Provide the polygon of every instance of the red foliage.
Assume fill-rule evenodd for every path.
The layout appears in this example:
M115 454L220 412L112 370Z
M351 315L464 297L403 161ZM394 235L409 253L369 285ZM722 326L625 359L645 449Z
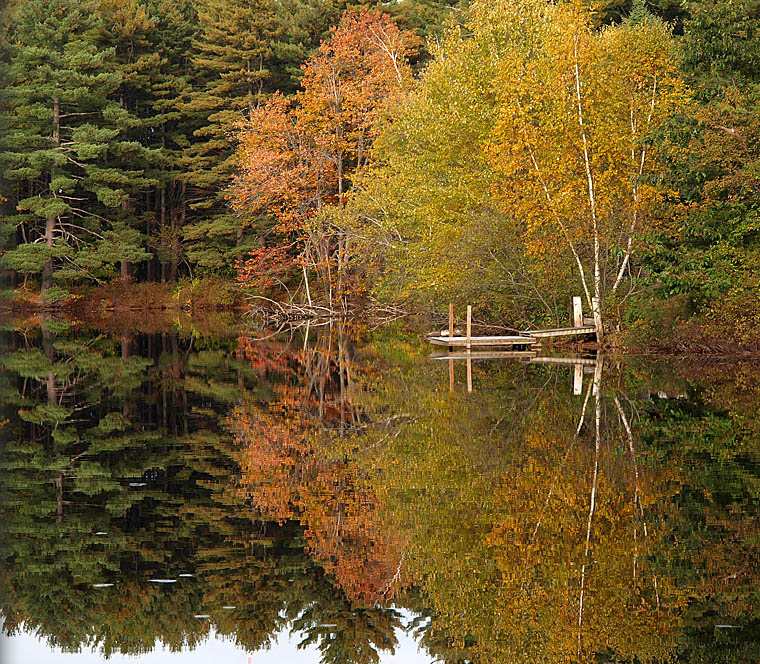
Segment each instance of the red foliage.
M303 64L302 89L292 103L277 93L264 106L255 109L239 132L238 174L229 194L233 207L252 218L268 217L275 221L266 246L257 250L239 267L239 282L244 285L266 288L280 279L288 262L291 267L309 266L325 270L324 263L333 259L337 248L329 233L315 233L308 220L325 205L342 205L354 172L367 165L382 107L409 83L410 72L407 62L416 38L410 33L400 30L387 15L362 9L347 12L316 55Z
M230 420L237 443L247 451L244 457L244 477L254 504L265 514L279 520L298 519L304 526L309 551L340 584L349 599L362 602L372 602L389 597L396 588L401 557L401 543L380 517L380 505L372 484L354 460L343 458L325 458L318 442L325 429L335 429L350 406L342 395L335 373L343 370L331 356L330 345L327 350L286 352L285 348L241 341L241 350L260 372L266 372L271 381L278 370L274 399L267 403L251 402L237 406Z

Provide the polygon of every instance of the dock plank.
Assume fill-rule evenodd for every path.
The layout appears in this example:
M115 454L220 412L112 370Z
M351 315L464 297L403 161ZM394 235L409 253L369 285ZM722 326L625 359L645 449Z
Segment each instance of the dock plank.
M596 332L596 328L593 326L585 326L581 327L559 328L554 329L534 330L527 331L524 333L535 338L545 338L559 336L570 336L592 334Z
M470 337L469 342L470 346L500 346L531 345L537 343L536 339L530 336L489 336L487 337ZM468 338L464 336L456 336L452 337L444 336L432 336L427 339L432 344L448 346L467 346L468 344Z
M430 359L435 360L465 360L469 359L474 360L506 359L513 358L529 360L536 357L535 351L476 351L473 352L434 353L430 355Z

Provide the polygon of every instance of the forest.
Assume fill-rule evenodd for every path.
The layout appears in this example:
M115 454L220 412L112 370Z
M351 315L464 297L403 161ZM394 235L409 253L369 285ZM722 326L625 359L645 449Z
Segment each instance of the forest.
M760 89L760 2L754 0L405 0L389 3L298 0L8 0L0 18L0 262L5 306L50 309L89 304L260 308L305 316L355 317L389 310L439 316L449 303L474 305L481 319L491 324L561 326L570 318L571 296L582 295L586 309L602 315L609 343L674 350L757 350L760 345L760 235L757 173Z

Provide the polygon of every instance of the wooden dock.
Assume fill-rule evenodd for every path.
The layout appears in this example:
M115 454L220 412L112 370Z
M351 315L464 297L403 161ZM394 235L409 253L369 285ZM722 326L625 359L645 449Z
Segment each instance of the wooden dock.
M524 363L578 367L583 367L584 372L592 373L597 363L596 358L577 357L538 356L536 352L532 350L524 351L479 351L439 353L432 353L428 358L432 360L486 360L517 359Z
M537 339L531 336L454 336L452 337L440 335L442 336L428 336L427 339L431 344L455 347L481 346L495 347L504 346L530 346L537 343Z
M564 328L560 328L537 330L529 330L523 333L536 339L557 337L564 336L572 336L592 334L596 334L596 327L592 325L584 325L584 326Z
M539 356L534 350L518 351L513 350L505 351L474 351L469 349L465 351L442 353L434 353L430 355L430 360L449 360L449 391L454 393L454 363L458 360L466 361L467 377L467 393L473 392L472 378L472 363L478 360L492 360L513 359L522 364L535 364L567 367L573 370L573 395L577 396L582 394L584 374L595 374L601 361L599 358L577 357Z
M527 351L517 351L512 350L508 351L477 351L463 352L441 353L434 353L430 355L430 359L435 360L483 360L514 359L529 360L536 358L536 354L533 350Z
M573 310L573 325L570 327L526 330L515 335L491 336L472 336L472 307L467 305L466 335L459 334L455 335L453 304L449 304L449 322L448 331L443 331L425 336L431 344L447 346L451 348L462 347L469 349L473 347L528 347L536 344L538 339L571 336L581 336L598 334L601 329L601 320L584 317L582 310L582 299L576 295L572 298ZM593 297L591 301L596 304Z
M430 356L432 360L449 360L449 391L454 392L454 360L466 360L467 368L467 391L472 393L472 361L513 358L528 363L571 365L574 370L573 395L581 394L584 371L593 371L597 361L591 358L537 357L536 351L540 346L539 339L566 336L575 336L595 334L601 339L602 326L598 302L592 297L595 317L590 319L583 316L581 297L572 297L573 311L573 327L530 330L513 335L479 336L472 336L472 307L468 304L466 319L466 335L462 336L460 331L455 337L453 304L449 304L449 320L448 330L425 335L430 344L449 347L449 353L435 353ZM465 348L464 352L455 352L455 348ZM510 350L490 350L496 348L507 348Z

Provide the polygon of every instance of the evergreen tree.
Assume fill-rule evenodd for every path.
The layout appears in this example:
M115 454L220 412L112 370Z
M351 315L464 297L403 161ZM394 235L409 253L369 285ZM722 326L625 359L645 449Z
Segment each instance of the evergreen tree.
M389 9L401 28L415 32L424 39L441 37L447 23L454 17L454 13L466 6L466 0L407 0L391 5Z
M148 262L146 278L150 281L159 276L155 267L159 268L161 281L175 281L182 256L182 228L187 212L187 183L183 176L185 151L193 139L193 133L202 126L203 117L197 113L187 113L184 105L196 76L196 69L193 63L193 42L199 32L197 10L192 0L144 0L152 21L150 40L152 48L162 56L159 82L153 87L151 105L153 116L150 134L166 160L165 166L155 176L160 181L152 199L145 202L146 231L151 251L155 254L158 265L154 266L154 261Z
M330 29L338 24L341 16L348 6L374 4L365 0L353 3L346 0L279 0L278 5L278 17L283 27L283 37L276 47L276 53L282 64L273 71L277 90L285 94L295 93L303 73L300 65L314 54L322 41L329 38Z
M598 22L603 24L618 23L628 18L634 10L637 4L643 7L655 15L672 24L678 33L682 28L682 23L688 12L683 1L681 0L624 0L582 0L594 13Z
M118 214L119 221L142 232L147 231L150 220L150 207L147 199L158 184L167 161L161 153L161 145L155 132L167 118L156 107L165 83L161 66L167 61L162 51L155 48L153 32L156 22L145 3L138 0L100 0L98 7L100 18L100 44L114 51L113 63L120 76L120 84L114 94L120 108L129 112L130 118L123 130L123 138L129 141L129 150L119 150L113 167L134 170L145 169L145 177L125 184L123 188L125 193ZM131 276L132 266L128 261L121 260L121 277Z
M20 3L13 17L10 56L2 93L2 170L18 213L4 218L3 222L16 229L18 246L4 255L3 265L23 273L41 275L41 299L46 305L66 296L66 292L54 283L85 278L102 278L112 273L109 266L120 260L138 261L146 257L138 233L120 220L117 212L128 199L127 189L151 184L140 169L127 167L126 161L137 161L143 154L142 146L125 135L134 118L113 99L124 77L114 64L114 51L98 44L99 23L94 3L71 0L26 0Z
M196 54L193 63L198 73L194 89L180 108L183 114L196 115L203 124L194 132L195 140L187 148L183 162L184 178L190 188L187 199L192 216L184 230L188 258L202 270L219 270L231 266L235 258L245 252L243 222L226 208L225 193L235 166L230 135L238 123L248 116L274 87L275 48L283 33L283 28L278 18L276 4L271 0L206 0L198 9L201 32L194 44Z

